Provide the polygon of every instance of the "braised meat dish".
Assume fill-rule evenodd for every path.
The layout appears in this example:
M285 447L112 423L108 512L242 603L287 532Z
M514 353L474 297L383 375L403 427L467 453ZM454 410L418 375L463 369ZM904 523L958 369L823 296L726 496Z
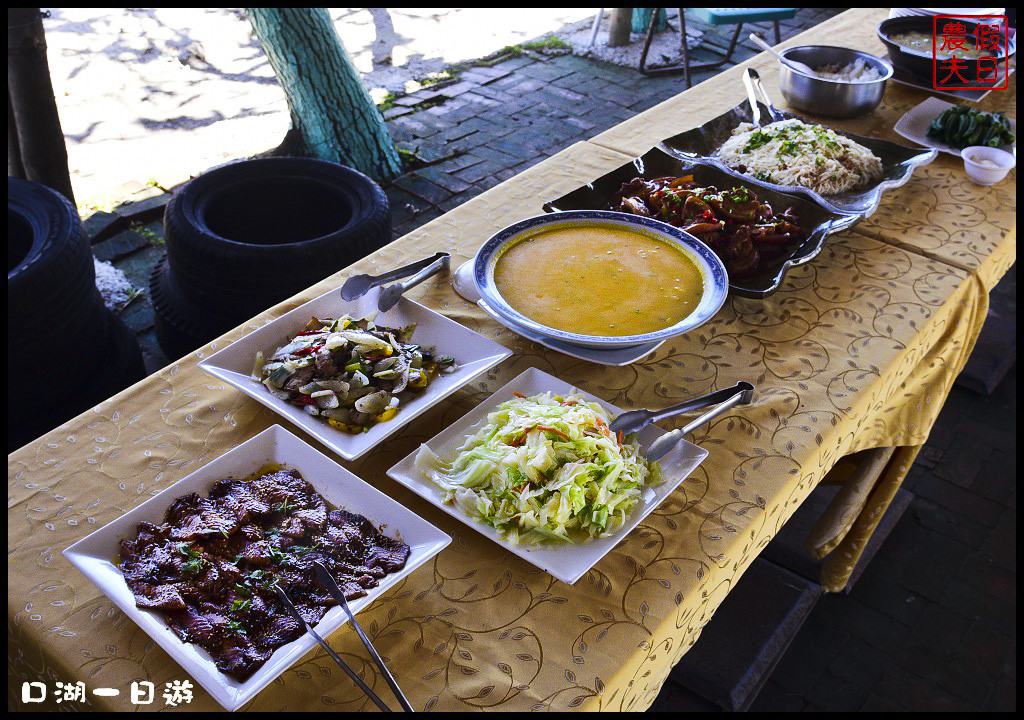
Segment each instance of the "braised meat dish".
M730 276L740 278L754 275L767 264L785 253L807 237L792 207L778 214L749 188L740 186L721 191L712 186L698 187L689 175L681 177L662 177L648 180L638 177L624 184L609 204L609 209L661 220L691 233L710 246L723 261Z
M364 596L384 577L405 567L411 548L382 534L363 516L328 507L322 497L295 470L279 470L251 480L224 479L217 482L205 498L193 492L176 500L166 512L163 524L139 523L137 538L121 540L120 567L139 608L162 610L171 629L184 641L204 647L221 671L244 682L281 646L300 637L306 629L292 617L276 597L275 585L286 592L305 621L314 626L336 602L317 580L313 564L319 561L331 572L348 600Z

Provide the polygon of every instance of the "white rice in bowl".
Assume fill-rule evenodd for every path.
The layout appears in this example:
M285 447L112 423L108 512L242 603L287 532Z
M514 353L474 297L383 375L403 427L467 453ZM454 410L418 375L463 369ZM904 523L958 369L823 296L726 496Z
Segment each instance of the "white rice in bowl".
M825 65L814 69L815 74L820 78L830 80L851 83L862 83L874 81L882 78L882 73L876 68L868 64L865 60L859 58L855 61L844 65L840 64Z
M788 119L757 128L749 123L741 123L718 151L717 156L727 166L758 179L777 184L805 187L824 195L833 195L863 187L882 178L883 170L881 160L865 147L820 125L808 124L796 119Z

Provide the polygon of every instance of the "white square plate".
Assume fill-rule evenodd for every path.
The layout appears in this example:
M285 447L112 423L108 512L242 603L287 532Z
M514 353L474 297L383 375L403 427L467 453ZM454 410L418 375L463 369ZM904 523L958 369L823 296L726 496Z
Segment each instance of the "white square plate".
M446 534L363 481L280 426L274 425L199 469L126 514L64 550L64 556L150 636L226 709L235 711L317 644L308 633L281 647L244 683L219 671L211 657L199 646L181 641L167 625L161 612L138 609L134 596L114 562L120 551L119 540L136 536L139 522L161 523L169 506L178 498L193 491L205 497L215 482L226 477L244 478L270 463L297 470L331 506L363 515L388 535L410 545L411 553L403 570L382 578L378 587L369 590L368 595L349 604L355 614L443 549L451 540ZM325 639L348 621L342 609L336 606L330 609L315 629Z
M708 454L707 450L683 440L660 460L665 480L660 486L646 488L630 519L611 537L564 545L535 545L513 544L504 539L492 528L469 517L453 505L444 503L442 490L420 474L414 467L415 451L388 470L388 475L459 520L518 556L544 570L563 582L572 585L612 549L666 498L694 471ZM426 444L437 455L446 459L452 458L466 438L474 433L490 412L517 393L529 396L549 391L564 395L574 392L605 407L613 417L621 412L619 408L537 369L531 368L519 375ZM638 435L639 444L645 449L667 431L649 424Z
M961 151L927 135L930 124L937 116L956 104L933 97L929 97L904 114L896 123L894 130L903 137L922 145L959 157L961 156ZM1014 120L1010 119L1011 130L1016 134L1016 125ZM1011 151L1011 146L1007 145L1000 149Z
M233 386L295 424L345 459L352 460L358 458L435 403L511 355L511 351L426 307L404 298L388 312L376 314L375 321L379 326L400 327L416 322L413 342L455 359L457 368L454 372L437 376L424 390L407 401L392 420L375 424L366 433L350 434L333 428L326 422L308 414L300 408L274 396L261 384L250 379L257 351L262 351L267 358L303 330L311 317L339 317L345 314L359 318L376 312L379 289L375 289L353 302L343 301L338 290L334 289L259 328L199 363L201 369Z

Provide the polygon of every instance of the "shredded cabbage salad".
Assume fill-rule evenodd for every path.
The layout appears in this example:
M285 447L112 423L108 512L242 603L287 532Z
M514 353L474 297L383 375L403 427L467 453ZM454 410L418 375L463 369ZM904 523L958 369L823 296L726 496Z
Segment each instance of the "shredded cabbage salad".
M608 429L609 417L604 408L574 393L566 398L549 392L530 397L518 396L499 405L475 434L467 439L450 462L443 460L424 444L415 457L415 467L445 492L445 502L453 503L475 519L494 528L504 538L513 543L575 542L608 536L620 529L641 497L644 486L662 483L661 466L644 458L634 436L618 438Z

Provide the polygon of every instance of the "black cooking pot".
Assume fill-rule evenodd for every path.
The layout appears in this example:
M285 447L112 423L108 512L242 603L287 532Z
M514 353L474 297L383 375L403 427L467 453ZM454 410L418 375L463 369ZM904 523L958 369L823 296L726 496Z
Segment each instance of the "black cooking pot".
M896 69L905 71L918 78L930 82L933 76L933 58L930 51L916 51L901 46L889 39L891 35L906 32L917 31L929 34L933 33L933 16L908 16L886 19L877 26L877 34L888 49L889 58ZM965 66L958 65L961 75L971 81L978 77L978 59L963 59ZM1015 39L1010 39L1009 50L1001 48L996 59L1001 66L1005 60L1015 54ZM973 37L978 23L964 18L957 18L966 28L968 37ZM941 64L938 70L942 71Z

